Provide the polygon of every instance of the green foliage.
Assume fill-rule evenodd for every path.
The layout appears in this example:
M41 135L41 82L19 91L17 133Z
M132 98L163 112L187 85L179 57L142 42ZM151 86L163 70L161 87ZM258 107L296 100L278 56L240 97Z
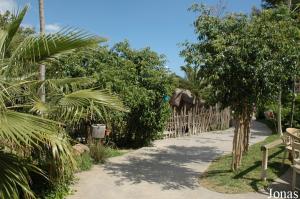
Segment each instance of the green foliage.
M298 71L299 55L298 45L294 45L295 42L299 42L299 31L297 25L297 21L292 18L288 9L284 7L272 10L264 10L259 15L255 15L250 17L242 14L230 14L221 18L213 15L210 10L200 5L192 7L196 11L201 13L194 23L195 29L198 39L198 43L185 43L185 48L181 53L184 57L187 63L200 66L200 74L207 79L207 83L215 90L211 94L213 101L220 102L225 107L229 106L238 114L244 112L245 108L249 110L253 110L253 104L264 103L274 98L279 89Z
M117 44L112 48L104 47L85 49L62 59L55 65L48 69L49 73L53 76L61 75L63 77L78 77L91 76L97 81L93 85L96 87L110 90L121 98L124 104L131 111L127 112L117 112L109 110L102 114L103 118L95 118L95 121L101 121L106 123L112 130L112 139L118 146L137 147L148 145L159 133L163 131L169 112L169 106L167 102L163 101L163 97L172 93L173 77L163 65L165 61L163 56L159 55L148 48L139 50L135 50L130 47L129 43L125 41Z
M109 156L109 154L107 148L102 144L98 142L97 142L95 143L94 143L89 146L90 150L90 154L93 159L95 163L104 163Z
M0 188L0 198L35 198L33 191L45 193L49 190L58 189L62 194L61 188L69 183L72 178L76 163L73 157L73 151L69 142L69 138L61 122L71 114L76 117L85 113L95 112L104 106L112 109L125 110L118 98L113 96L107 91L100 91L96 89L87 89L79 91L78 87L74 87L70 80L49 80L42 82L36 80L36 76L28 73L36 70L37 66L42 63L50 64L52 59L64 56L81 47L96 46L100 40L96 37L74 29L49 35L23 35L23 39L16 43L14 41L27 10L26 6L19 14L12 17L7 23L0 27L0 154L0 161L4 172L1 173ZM48 92L47 103L39 102L36 90L44 83ZM63 198L63 196L54 194L54 197ZM45 175L49 178L49 182Z
M273 8L277 6L286 5L288 5L288 2L289 0L262 0L262 7L265 8ZM300 1L300 0L290 0L291 3L291 8L294 9L298 8Z
M77 163L77 168L80 170L78 171L83 171L90 170L93 164L93 160L90 155L89 153L85 152L84 153L75 157L75 159Z
M283 99L282 110L282 119L283 129L290 127L291 109L291 99L289 99L293 96L288 96L284 101ZM294 116L293 127L298 128L300 128L300 96L298 96L296 97L295 106L295 111ZM263 110L273 110L275 113L276 115L277 109L277 105L273 103L270 103L265 106Z
M201 77L205 78L205 82L210 89L209 96L210 103L219 103L223 107L230 107L233 111L233 115L236 121L233 143L233 153L232 170L236 170L240 166L243 154L248 150L248 146L250 126L249 124L255 105L261 106L264 104L275 100L279 93L288 85L288 81L295 78L299 73L299 65L300 51L299 47L300 37L298 23L295 13L291 12L289 8L283 6L275 9L264 10L259 13L250 16L242 14L228 14L224 16L216 16L213 11L202 5L195 4L191 9L200 13L194 24L198 42L192 43L186 42L181 53L188 65L196 66L200 67L199 73Z
M265 144L269 143L277 139L280 139L278 134L267 137L265 141L255 144L251 146L248 153L244 157L243 163L240 169L234 172L228 169L228 165L230 165L232 160L230 155L226 155L219 158L211 164L204 174L200 180L201 185L211 190L223 193L241 193L258 191L266 187L276 179L282 175L289 167L289 163L284 165L284 167L281 166L284 148L283 146L279 146L270 150L269 151L269 158L267 174L268 178L267 180L267 184L261 181L261 146Z
M295 108L295 112L294 119L295 117L294 121L295 119L293 126L297 128L300 128L300 96L298 94L298 96L296 99Z
M71 192L71 191L69 187L70 185L66 183L64 184L60 184L56 186L56 187L49 191L49 189L45 194L44 192L40 198L41 199L65 199L67 195L68 196Z
M179 80L179 87L181 88L190 90L196 97L201 97L202 99L202 79L199 72L200 71L200 67L198 66L192 66L188 65L186 66L182 66L181 69L185 73L185 77L184 78Z
M71 181L66 181L63 183L58 183L54 185L47 187L47 189L45 189L45 186L40 188L44 189L42 190L36 190L37 196L38 199L65 199L67 195L69 195L71 192L70 185Z

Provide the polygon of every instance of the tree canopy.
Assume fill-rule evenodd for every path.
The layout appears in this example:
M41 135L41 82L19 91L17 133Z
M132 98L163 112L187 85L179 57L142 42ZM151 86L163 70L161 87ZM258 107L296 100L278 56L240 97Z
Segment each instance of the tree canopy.
M211 98L225 107L229 107L233 110L236 121L236 127L233 148L233 160L232 169L237 169L241 163L242 153L247 150L249 142L249 125L255 104L263 103L274 98L282 86L282 82L291 77L297 70L299 59L299 32L296 21L290 17L290 11L285 7L281 7L277 9L263 10L260 14L251 16L240 14L231 14L221 17L213 15L211 10L201 5L193 6L195 11L200 13L194 24L198 40L196 43L185 43L185 48L181 53L184 57L187 63L200 66L200 73L207 81L208 85L212 87L215 92L211 92Z
M298 4L299 6L300 0L262 0L262 7L265 8L274 8L281 5L285 5L289 6L289 3L292 9L293 9L297 8Z

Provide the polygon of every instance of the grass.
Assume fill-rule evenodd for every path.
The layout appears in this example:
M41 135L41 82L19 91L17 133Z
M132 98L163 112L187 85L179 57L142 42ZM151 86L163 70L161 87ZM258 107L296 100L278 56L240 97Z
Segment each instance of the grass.
M90 155L95 163L105 163L106 159L112 157L120 156L126 153L127 151L117 149L102 145L102 144L96 142L96 143L91 144L89 145L90 151Z
M261 166L262 154L260 149L262 145L269 143L277 139L279 139L279 135L271 135L262 142L253 145L249 147L249 152L243 156L242 165L238 171L234 172L230 170L232 157L233 156L229 155L222 156L214 161L209 167L205 173L201 176L199 180L201 185L211 190L223 193L241 193L257 191L268 186L269 183L275 181L273 180L282 175L288 168L290 163L287 159L285 166L281 164L284 150L284 146L279 146L270 150L269 151L269 160L267 174L268 179L266 183L264 183L260 180L261 170Z
M108 158L113 157L115 157L123 155L129 151L127 150L122 150L111 148L107 148Z
M79 171L85 171L90 170L93 164L93 160L88 152L84 152L84 153L80 155L75 157L76 163L77 161L77 166Z
M120 156L128 152L130 150L121 150L103 146L104 145L95 144L90 146L90 153L86 152L80 155L75 157L75 159L77 163L78 171L85 171L90 170L94 163L103 163L105 162L107 158L113 157Z

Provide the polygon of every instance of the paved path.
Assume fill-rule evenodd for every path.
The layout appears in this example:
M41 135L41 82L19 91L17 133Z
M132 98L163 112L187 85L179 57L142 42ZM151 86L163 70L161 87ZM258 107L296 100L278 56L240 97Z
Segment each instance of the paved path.
M79 182L72 187L77 191L72 195L67 199L164 199L181 199L185 198L190 199L196 199L200 198L207 199L265 199L269 196L257 193L237 194L226 194L216 193L199 186L198 177L206 170L209 165L216 157L231 151L233 135L233 128L219 132L210 132L195 136L159 140L154 143L154 147L145 147L122 156L118 157L112 158L104 165L95 166L89 171L76 174L79 178ZM271 132L264 124L253 121L251 139L251 143L255 143L264 140Z

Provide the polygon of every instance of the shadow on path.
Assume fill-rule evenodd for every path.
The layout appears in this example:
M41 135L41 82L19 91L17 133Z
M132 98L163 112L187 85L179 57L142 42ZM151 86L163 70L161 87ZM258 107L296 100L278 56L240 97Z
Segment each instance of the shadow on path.
M192 147L170 145L163 149L145 148L138 157L129 155L124 162L116 162L112 161L106 164L104 169L108 174L116 176L120 179L115 182L119 187L128 181L133 184L137 184L143 182L143 181L161 186L161 190L190 189L194 189L198 187L197 178L201 172L198 169L200 163L210 162L219 155L221 155L223 152L214 147L202 146L197 147L191 146Z

